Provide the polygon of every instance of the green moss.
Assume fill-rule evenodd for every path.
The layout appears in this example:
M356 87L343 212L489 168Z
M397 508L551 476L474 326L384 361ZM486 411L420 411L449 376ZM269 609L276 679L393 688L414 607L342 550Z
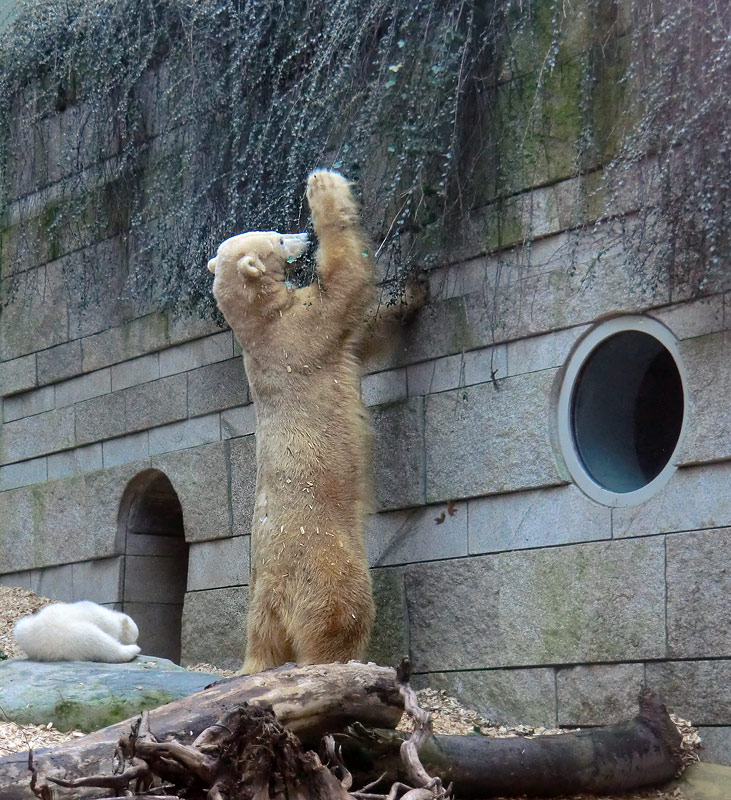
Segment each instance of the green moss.
M143 710L156 708L175 700L176 696L162 689L141 691L131 700L124 700L115 696L81 701L61 700L53 708L52 717L55 727L60 730L68 730L77 729L86 732L91 732L134 716Z
M47 250L49 260L53 261L60 257L61 251L60 224L62 220L61 207L60 203L51 201L44 206L39 218L39 233L47 235Z

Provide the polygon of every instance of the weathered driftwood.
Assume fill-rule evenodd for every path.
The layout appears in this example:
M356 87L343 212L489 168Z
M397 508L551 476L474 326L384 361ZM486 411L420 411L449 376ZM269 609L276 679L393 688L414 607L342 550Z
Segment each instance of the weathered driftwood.
M237 706L205 730L189 745L176 741L160 741L151 728L149 711L145 711L120 738L117 744L113 771L95 775L62 777L52 775L29 758L30 790L41 800L52 800L56 786L76 792L93 787L109 790L114 795L149 800L161 796L171 800L298 800L449 800L449 791L444 790L440 779L429 777L418 759L418 745L431 734L430 716L419 707L409 683L409 661L405 659L398 671L399 688L407 711L414 721L415 729L401 754L412 785L396 782L387 795L370 794L371 784L363 791L351 793L352 777L342 762L332 736L325 737L328 766L324 766L315 752L305 750L300 740L281 725L269 704Z
M680 749L681 737L657 695L647 690L639 696L639 714L632 721L557 735L540 736L533 739L518 737L496 739L475 735L465 736L435 735L423 744L419 756L426 770L440 775L444 781L452 782L457 797L528 796L545 797L577 793L608 794L661 784L670 780L681 767ZM383 774L388 782L404 778L406 774L400 754L404 735L394 731L369 731L356 724L346 733L335 737L342 750L342 758L352 772L356 783L374 775Z
M271 705L279 721L290 731L298 735L305 743L317 745L324 734L340 731L356 720L377 727L394 727L401 715L403 707L394 669L355 663L299 667L287 666L257 674L241 676L222 681L200 692L161 707L150 712L150 725L158 738L190 741L234 708L247 702L263 702ZM35 762L44 774L72 775L78 777L109 771L112 755L121 735L129 731L133 720L127 720L47 751L36 751ZM27 752L0 757L0 797L4 800L28 800L35 797L30 789ZM88 792L77 792L75 796L99 796Z

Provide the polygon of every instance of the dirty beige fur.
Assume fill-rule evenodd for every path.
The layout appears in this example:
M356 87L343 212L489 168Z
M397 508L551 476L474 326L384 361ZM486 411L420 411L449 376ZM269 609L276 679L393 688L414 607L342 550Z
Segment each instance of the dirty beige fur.
M255 672L291 661L304 664L344 661L363 657L375 614L364 544L364 528L368 507L369 428L360 396L360 351L366 327L366 310L373 304L374 286L373 264L348 181L336 172L320 171L309 176L307 196L319 245L317 256L318 283L295 290L285 283L286 264L303 254L307 235L251 232L225 240L208 266L215 275L213 292L220 309L242 345L245 365L257 413L257 488L252 530L252 561L245 672Z

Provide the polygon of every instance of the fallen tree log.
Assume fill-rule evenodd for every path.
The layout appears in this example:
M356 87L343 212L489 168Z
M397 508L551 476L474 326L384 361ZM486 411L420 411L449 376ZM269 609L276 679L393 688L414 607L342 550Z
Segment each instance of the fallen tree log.
M170 788L169 800L181 797L215 800L247 798L238 769L263 781L268 771L286 783L305 768L314 782L309 792L320 800L344 800L346 794L357 800L448 800L453 783L458 796L475 797L621 792L669 781L682 765L680 735L657 696L648 690L640 696L640 714L629 722L554 736L500 739L477 736L431 736L430 717L419 708L408 682L408 661L403 662L398 679L392 669L356 664L279 669L227 681L154 711L134 723L126 721L41 755L30 766L24 753L0 759L0 796L5 800L99 797L99 789L88 789L92 785L128 792L123 786L139 783L128 797L151 798ZM267 762L259 757L264 750L249 747L250 711L271 698L278 718L260 723L271 735ZM412 737L389 730L370 731L361 723L394 725L401 712L400 694L417 727ZM306 753L290 731L295 731L310 745L326 732L327 763L340 784L335 786L315 753ZM232 748L242 755L234 769L224 760ZM374 793L384 780L392 785L387 795ZM353 784L369 784L363 791L347 792ZM34 770L35 794L29 784L29 766ZM147 794L151 781L164 784ZM116 752L114 769L110 768L111 752ZM280 791L269 786L272 798ZM188 777L197 782L190 790Z
M561 734L540 736L530 739L522 737L490 738L478 735L433 735L418 752L425 770L440 775L445 783L453 782L456 796L476 798L523 795L545 797L582 793L612 794L664 783L672 779L682 766L680 734L657 695L646 690L639 696L639 714L631 721ZM387 781L403 780L406 776L400 754L405 735L395 731L370 731L357 724L343 734L334 737L342 749L342 757L357 782L383 773Z
M271 705L279 721L306 743L316 745L324 734L340 731L355 721L378 727L394 727L402 715L403 707L394 669L370 664L349 663L301 667L287 666L252 675L239 676L216 683L202 691L150 711L150 724L158 738L191 741L232 709L245 703L263 702ZM110 764L114 750L121 736L133 724L131 718L50 750L38 750L35 755L36 763L48 773L82 776L103 772ZM19 753L0 758L0 797L4 800L30 800L35 797L29 787L28 753ZM100 796L98 792L78 792L75 796Z

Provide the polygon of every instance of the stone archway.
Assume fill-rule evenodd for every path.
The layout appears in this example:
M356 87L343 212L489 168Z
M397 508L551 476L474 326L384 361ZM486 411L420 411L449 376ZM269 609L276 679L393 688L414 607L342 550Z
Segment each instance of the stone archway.
M121 549L124 554L122 577L122 610L134 618L140 629L139 643L143 654L161 656L180 663L182 609L187 582L188 546L185 542L182 507L170 480L160 470L148 469L138 474L127 485L120 506L118 521Z

